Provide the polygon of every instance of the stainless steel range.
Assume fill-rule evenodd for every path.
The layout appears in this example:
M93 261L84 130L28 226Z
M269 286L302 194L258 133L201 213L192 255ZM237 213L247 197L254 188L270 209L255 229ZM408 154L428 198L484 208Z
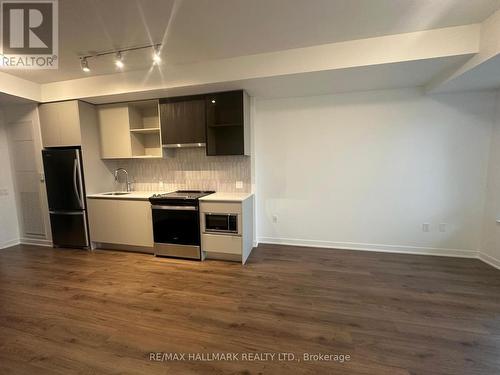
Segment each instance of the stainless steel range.
M200 231L199 198L214 193L214 191L204 191L180 190L172 193L162 194L156 194L149 198L152 206L152 211L155 255L160 256L176 257L200 260L202 259L200 247Z

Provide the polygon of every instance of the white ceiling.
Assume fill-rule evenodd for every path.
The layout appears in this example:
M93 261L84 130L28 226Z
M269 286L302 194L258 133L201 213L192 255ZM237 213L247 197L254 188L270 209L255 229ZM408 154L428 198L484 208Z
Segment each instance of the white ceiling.
M433 77L463 64L471 55L454 56L386 64L373 65L361 67L276 76L254 79L222 82L211 84L178 87L171 89L154 90L131 92L115 95L92 97L86 97L85 101L95 104L147 99L172 96L178 96L239 89L245 89L251 96L268 98L305 96L331 94L358 91L402 88L423 86Z
M84 77L79 65L78 56L95 52L160 42L164 43L163 55L165 63L176 64L202 61L370 37L481 22L500 7L500 0L249 0L59 0L60 14L59 20L60 58L58 70L30 71L9 70L8 73L39 83L58 81ZM129 52L124 56L127 70L146 70L150 64L150 52ZM116 72L111 57L90 61L93 74L106 74Z

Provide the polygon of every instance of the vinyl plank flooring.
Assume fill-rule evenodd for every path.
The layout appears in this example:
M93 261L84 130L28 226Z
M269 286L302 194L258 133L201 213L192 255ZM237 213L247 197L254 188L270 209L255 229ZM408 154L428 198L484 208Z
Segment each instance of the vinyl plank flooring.
M215 261L198 262L160 258L145 254L100 250L91 252L21 245L0 251L0 373L13 374L278 374L421 375L500 374L500 272L479 260L269 245L262 245L254 250L246 266L235 263ZM288 352L301 359L303 353L333 353L350 354L351 360L345 363L322 361L149 361L149 352L224 353Z

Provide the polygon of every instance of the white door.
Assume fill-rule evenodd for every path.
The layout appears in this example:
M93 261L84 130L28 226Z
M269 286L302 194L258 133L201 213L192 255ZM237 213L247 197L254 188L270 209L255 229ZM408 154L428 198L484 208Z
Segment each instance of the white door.
M16 191L18 210L20 225L20 233L22 238L43 239L47 239L48 228L46 228L42 206L42 196L43 192L41 190L44 186L38 166L38 161L40 156L35 154L35 143L33 135L33 125L31 121L22 121L18 122L9 123L7 128L9 141L9 146L12 164L12 170Z

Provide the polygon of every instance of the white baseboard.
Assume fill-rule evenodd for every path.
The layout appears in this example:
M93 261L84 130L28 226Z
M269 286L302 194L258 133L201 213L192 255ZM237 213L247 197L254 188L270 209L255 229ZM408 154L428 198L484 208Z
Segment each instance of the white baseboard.
M500 260L483 252L479 252L478 254L478 258L482 261L498 269L500 269Z
M477 258L493 267L500 269L500 260L483 252L472 250L441 248L389 245L342 242L335 242L312 240L282 238L261 237L252 243L255 248L260 244L273 244L310 247L333 249L363 251L370 251L407 254L443 256L469 258ZM0 249L6 248L20 244L26 244L51 247L53 245L51 241L44 239L23 238L10 240L0 244Z
M6 248L20 244L20 240L18 239L11 239L13 240L6 241L0 244L0 249L2 249Z
M20 241L21 244L34 245L42 246L51 247L53 246L52 242L46 239L26 238L21 238Z
M477 250L471 250L442 248L420 247L410 246L390 245L342 242L336 242L312 240L265 237L261 237L258 239L258 243L276 244L297 246L316 247L333 249L370 251L424 255L444 256L470 258L477 258L478 254Z

